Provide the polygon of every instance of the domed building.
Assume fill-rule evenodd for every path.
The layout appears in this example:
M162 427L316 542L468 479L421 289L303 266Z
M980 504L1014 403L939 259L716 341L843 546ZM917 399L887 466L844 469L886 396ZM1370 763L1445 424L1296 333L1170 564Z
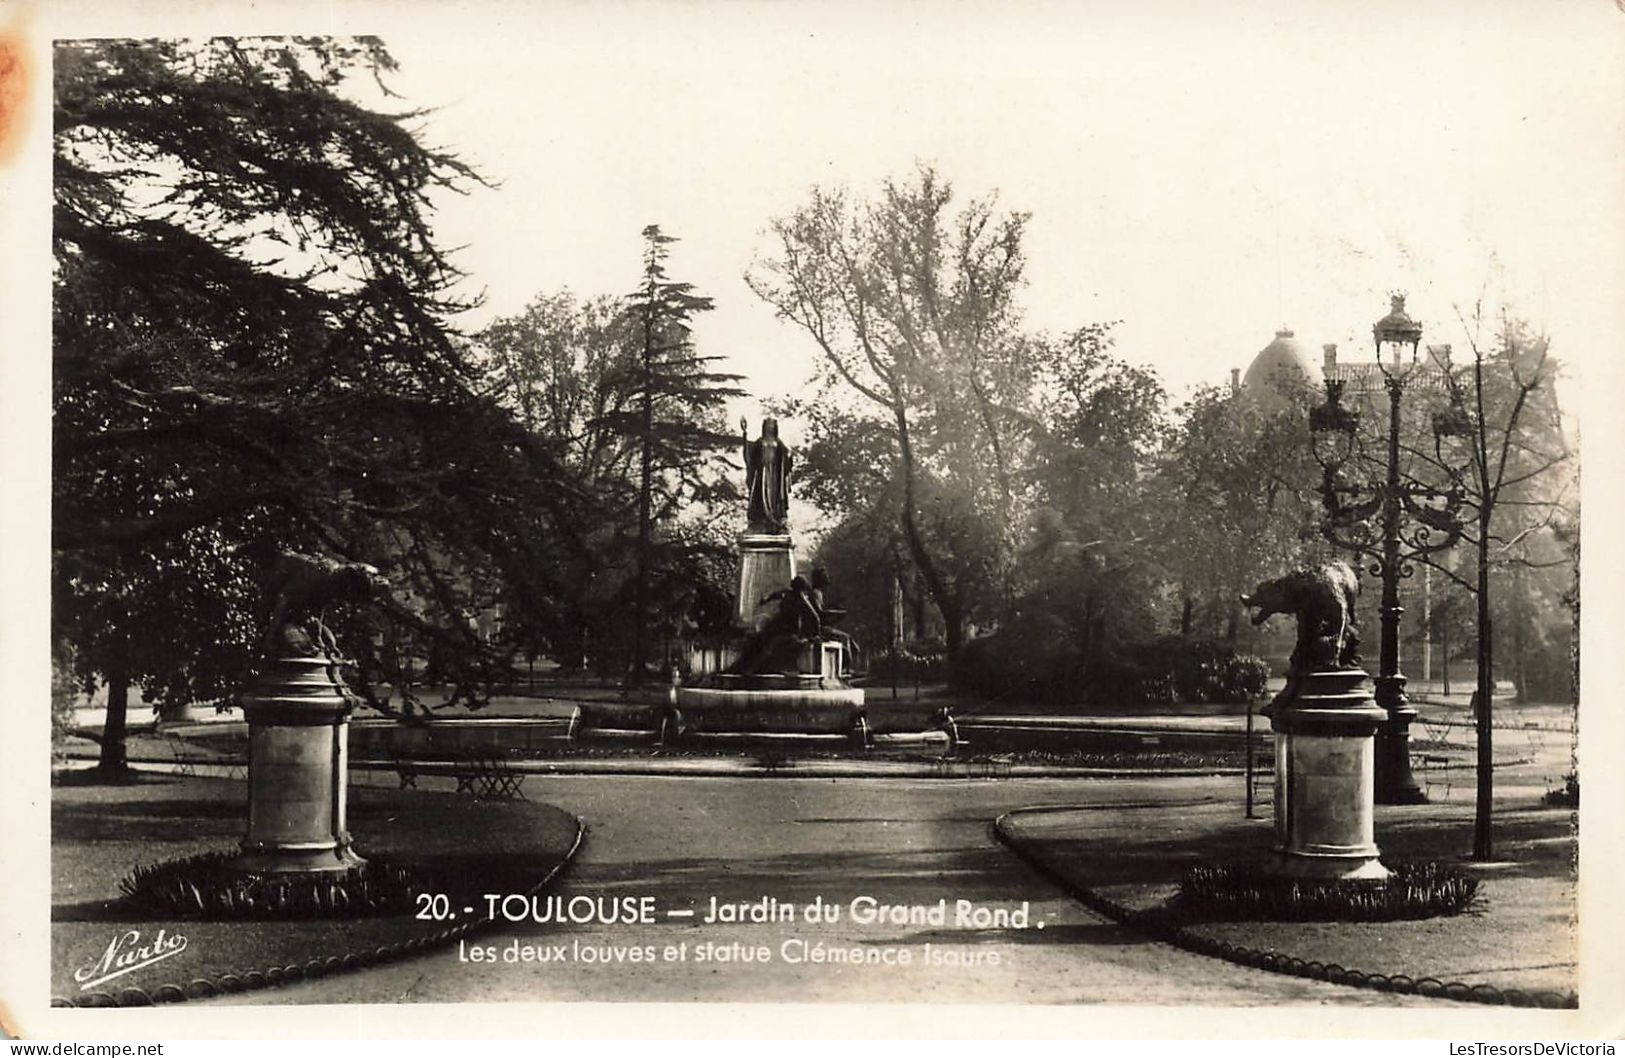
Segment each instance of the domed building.
M1235 371L1232 376L1233 386L1264 406L1276 406L1287 400L1315 399L1323 390L1323 376L1321 368L1308 354L1289 328L1275 331L1274 339L1257 354L1238 381Z

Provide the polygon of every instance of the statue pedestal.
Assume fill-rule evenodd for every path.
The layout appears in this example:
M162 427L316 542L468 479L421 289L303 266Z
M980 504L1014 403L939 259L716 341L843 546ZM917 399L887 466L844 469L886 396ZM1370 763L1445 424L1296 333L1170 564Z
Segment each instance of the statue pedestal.
M738 538L740 569L735 619L737 624L746 631L755 631L773 615L774 605L761 606L758 601L765 595L788 587L796 572L791 536L787 533L778 534L746 532Z
M1288 876L1324 879L1386 879L1390 872L1381 864L1374 836L1374 732L1388 714L1372 700L1366 672L1357 668L1289 674L1287 685L1265 711L1275 732L1275 872Z
M244 698L244 712L249 725L249 787L248 828L233 866L254 873L317 873L350 871L366 862L352 850L346 823L348 718L354 700L333 665L324 657L278 657Z

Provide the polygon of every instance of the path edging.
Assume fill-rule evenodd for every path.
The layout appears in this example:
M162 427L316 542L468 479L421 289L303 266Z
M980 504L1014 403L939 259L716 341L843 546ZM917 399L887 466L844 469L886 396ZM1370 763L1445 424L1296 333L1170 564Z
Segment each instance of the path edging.
M209 977L195 977L183 986L172 983L161 985L150 991L133 985L115 992L95 991L76 997L52 996L50 1006L88 1008L131 1007L175 1003L249 991L330 976L429 952L493 925L496 919L488 915L432 933L366 949L352 949L339 954L311 957L302 965L292 964L242 972L228 971ZM576 833L564 857L524 894L529 898L543 890L573 863L584 842L588 828L582 818L574 817Z
M1379 991L1484 1004L1557 1009L1578 1009L1578 995L1544 990L1503 989L1484 983L1443 982L1431 976L1385 975L1299 958L1271 949L1256 949L1202 936L1176 924L1155 911L1140 911L1118 902L1067 875L1031 848L1032 841L1011 833L1007 820L1035 809L1016 809L998 816L991 825L995 838L1016 856L1045 875L1086 906L1113 921L1189 952L1271 972ZM1044 806L1043 812L1063 811L1077 806Z

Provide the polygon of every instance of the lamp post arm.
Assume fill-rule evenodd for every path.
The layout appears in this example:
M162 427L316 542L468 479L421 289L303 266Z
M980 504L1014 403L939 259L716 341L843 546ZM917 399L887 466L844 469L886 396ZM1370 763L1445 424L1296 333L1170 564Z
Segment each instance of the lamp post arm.
M1322 489L1322 500L1330 521L1337 524L1346 524L1366 521L1382 509L1385 497L1385 491L1379 488L1366 498L1348 502L1343 497L1357 497L1364 491L1354 487L1333 485L1329 477Z
M1427 555L1454 547L1461 540L1463 528L1459 522L1435 524L1425 522L1414 526L1408 534L1402 534L1401 540L1407 546L1402 553L1403 560L1407 562L1421 560ZM1435 533L1443 533L1443 537L1435 537Z
M1345 526L1327 520L1320 525L1321 534L1334 545L1360 556L1365 556L1380 559L1381 555L1380 540L1375 540L1371 537L1368 524L1363 522L1353 523L1345 527L1364 530L1364 535L1345 536L1338 531Z

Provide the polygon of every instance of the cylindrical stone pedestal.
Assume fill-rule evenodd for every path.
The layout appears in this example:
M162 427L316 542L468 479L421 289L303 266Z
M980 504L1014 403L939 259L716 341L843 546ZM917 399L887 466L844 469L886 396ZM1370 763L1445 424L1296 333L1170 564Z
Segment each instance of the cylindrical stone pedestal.
M738 537L740 579L736 608L736 620L739 627L748 631L755 631L773 614L774 606L760 606L759 601L763 596L788 587L796 572L791 535L787 534L747 533Z
M1275 869L1281 874L1309 878L1381 880L1390 874L1380 862L1374 835L1374 733L1387 714L1371 699L1365 672L1356 668L1290 675L1285 689L1266 710L1276 735L1275 808L1276 846Z
M347 761L347 719L354 702L332 662L322 657L279 657L244 698L244 710L249 726L249 787L248 828L234 865L240 870L257 873L346 872L365 863L352 849L346 823Z

